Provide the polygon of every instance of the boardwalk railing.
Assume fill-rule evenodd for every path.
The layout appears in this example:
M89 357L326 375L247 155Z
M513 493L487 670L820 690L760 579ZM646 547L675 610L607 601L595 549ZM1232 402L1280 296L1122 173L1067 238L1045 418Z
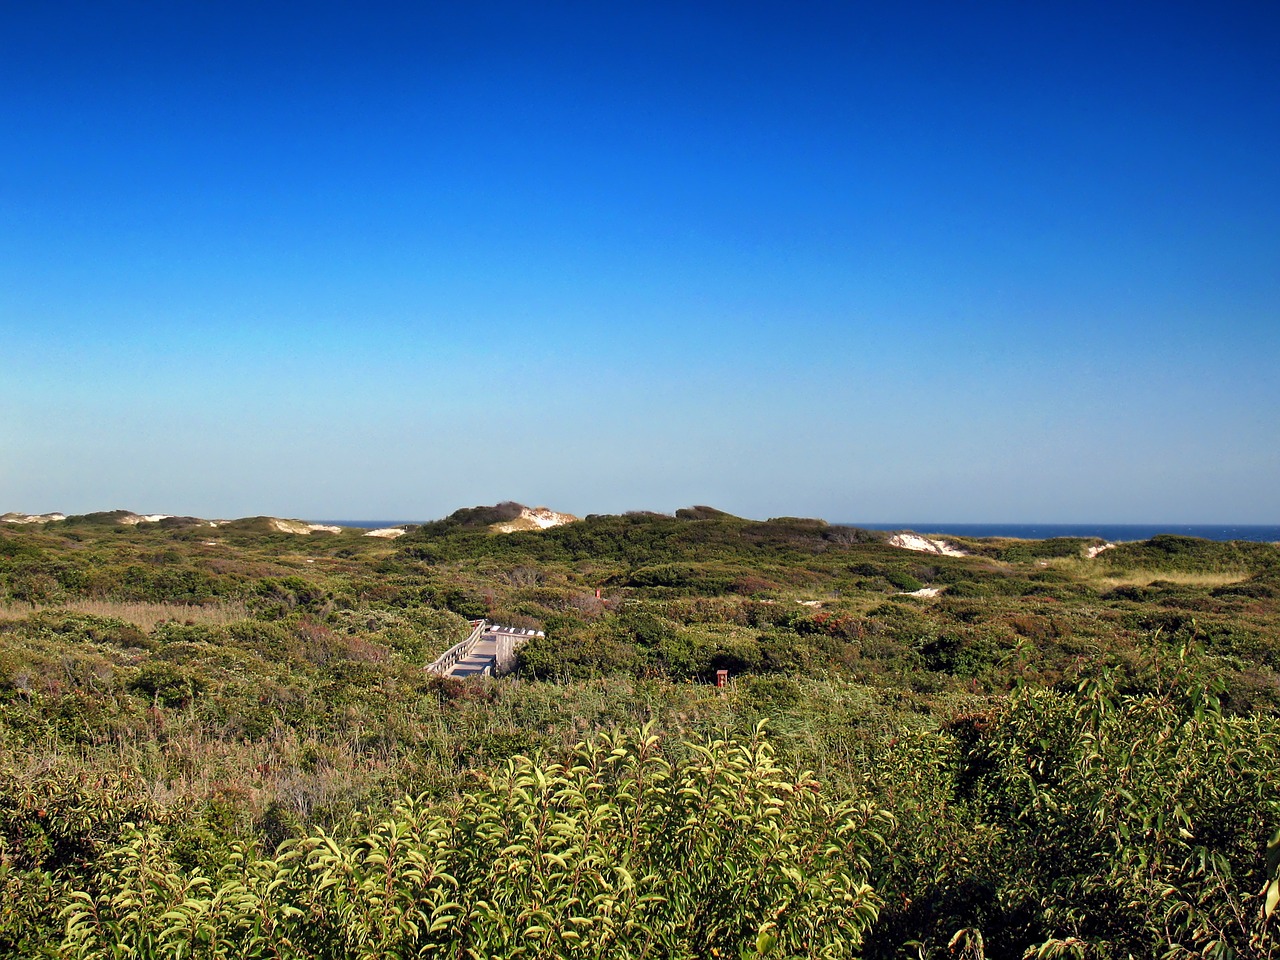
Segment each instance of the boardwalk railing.
M435 673L442 676L447 675L457 663L466 658L480 639L488 625L486 620L476 621L470 635L465 639L454 645L426 668L427 672Z

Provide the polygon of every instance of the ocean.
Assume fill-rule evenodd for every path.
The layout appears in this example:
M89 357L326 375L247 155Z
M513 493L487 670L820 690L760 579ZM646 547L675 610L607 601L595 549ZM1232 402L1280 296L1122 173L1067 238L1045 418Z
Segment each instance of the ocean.
M1024 524L927 522L923 523L851 523L846 525L876 530L909 531L924 534L937 534L977 538L992 537L1005 537L1025 539L1046 539L1060 537L1098 537L1111 542L1146 540L1160 534L1172 534L1219 541L1240 540L1263 542L1280 542L1280 525L1197 525L1175 524Z

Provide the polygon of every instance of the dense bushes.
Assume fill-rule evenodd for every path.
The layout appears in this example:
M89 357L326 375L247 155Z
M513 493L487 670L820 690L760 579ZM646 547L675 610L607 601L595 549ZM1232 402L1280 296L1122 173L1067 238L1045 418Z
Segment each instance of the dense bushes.
M513 759L463 783L458 795L419 796L333 834L312 829L271 856L204 817L198 826L159 811L143 785L117 779L89 787L72 777L23 778L9 769L0 792L0 878L10 896L0 909L0 942L27 956L66 931L65 956L220 957L551 956L753 957L846 956L894 957L912 940L922 956L943 957L958 931L993 959L1032 956L1268 956L1278 944L1267 897L1280 887L1277 856L1267 851L1280 819L1274 776L1280 765L1280 724L1273 718L1224 715L1197 653L1162 650L1155 690L1130 696L1107 674L1089 676L1069 691L1027 687L1007 699L971 700L934 724L891 714L857 688L821 688L782 679L747 684L726 703L767 710L788 733L776 743L760 734L682 744L651 732L594 735L564 755ZM824 785L797 769L800 758L828 768Z
M392 543L354 533L312 538L274 532L266 519L207 530L121 527L110 517L0 535L0 873L0 955L53 955L71 920L65 955L242 956L370 956L435 948L537 956L639 952L669 956L833 955L859 948L866 957L1267 956L1276 952L1263 890L1280 890L1266 846L1280 824L1275 788L1280 610L1275 548L1166 541L1081 557L1078 542L981 545L977 557L916 556L849 529L785 518L759 524L699 508L680 516L599 517L556 530L496 537L473 525L481 514ZM427 676L420 668L470 630L464 615L484 613L547 631L523 647L515 681L466 683ZM648 720L654 737L609 741ZM940 596L902 596L920 583L942 589ZM727 690L709 686L719 668L731 671ZM769 717L767 745L752 732Z
M887 904L869 944L869 954L888 957L907 938L938 949L960 929L980 934L988 957L1265 957L1280 947L1263 892L1280 877L1267 845L1280 823L1280 796L1274 786L1280 765L1280 724L1273 718L1228 716L1222 712L1204 663L1189 651L1185 661L1174 650L1154 692L1126 696L1108 675L1086 677L1073 692L1026 687L1002 704L956 713L937 732L896 731L890 741L866 747L873 793L896 817L900 827L872 875Z
M634 738L601 736L580 744L568 762L538 765L517 757L486 784L447 804L407 799L362 835L345 841L317 832L266 860L241 843L232 846L225 864L211 877L175 864L172 846L157 827L132 831L121 844L102 851L89 884L66 891L64 956L358 958L398 956L687 958L728 956L853 957L880 904L866 880L869 853L888 821L868 803L830 799L810 777L779 766L767 741L692 743L669 756L647 730Z
M977 740L967 762L977 769L973 792L985 817L1000 825L999 842L989 857L999 882L991 928L1011 921L1036 940L1042 936L1041 956L1052 948L1101 955L1144 955L1155 946L1203 956L1265 955L1277 946L1274 924L1265 914L1259 894L1275 873L1265 860L1265 844L1280 822L1280 796L1275 789L1276 770L1280 768L1280 728L1274 719L1224 716L1213 686L1202 679L1193 658L1162 669L1160 690L1137 696L1122 696L1106 677L1085 679L1075 697L1030 688L1020 691Z
M1146 541L1123 543L1098 555L1096 562L1111 568L1136 568L1164 571L1191 572L1231 572L1243 570L1255 573L1276 565L1275 548L1266 544L1247 541L1211 541L1193 537L1166 534L1156 536Z

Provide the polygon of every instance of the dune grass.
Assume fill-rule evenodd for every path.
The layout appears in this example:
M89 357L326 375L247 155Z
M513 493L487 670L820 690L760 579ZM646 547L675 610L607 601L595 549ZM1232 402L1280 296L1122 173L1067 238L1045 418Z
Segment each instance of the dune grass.
M1111 587L1128 586L1145 586L1157 581L1204 588L1213 588L1247 580L1251 575L1248 571L1197 572L1184 572L1161 570L1130 570L1101 577L1099 582Z
M1125 586L1145 586L1155 581L1162 581L1179 585L1206 588L1213 588L1243 581L1254 575L1248 569L1229 569L1209 571L1182 571L1166 569L1132 568L1118 568L1104 566L1095 559L1079 558L1064 558L1041 561L1042 565L1062 571L1081 581L1093 584L1096 588L1105 590Z
M169 603L121 602L101 600L78 600L60 604L49 605L21 602L0 604L0 620L21 619L40 612L71 612L118 619L135 625L149 631L158 623L169 620L209 626L223 626L248 618L249 614L244 602L226 601L208 605Z

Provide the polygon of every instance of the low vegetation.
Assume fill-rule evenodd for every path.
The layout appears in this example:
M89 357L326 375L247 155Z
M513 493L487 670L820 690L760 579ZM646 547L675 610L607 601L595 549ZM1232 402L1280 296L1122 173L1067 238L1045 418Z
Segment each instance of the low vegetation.
M881 534L791 517L754 523L712 509L597 517L539 532L492 533L519 505L467 509L392 541L351 532L288 535L261 518L210 529L194 521L123 524L123 511L0 529L0 955L64 957L1050 957L1274 956L1280 880L1280 548L1167 536L1086 555L1094 541L956 541L970 556L929 556L889 546ZM546 631L523 647L512 679L457 682L426 675L422 667L464 636L477 616Z

